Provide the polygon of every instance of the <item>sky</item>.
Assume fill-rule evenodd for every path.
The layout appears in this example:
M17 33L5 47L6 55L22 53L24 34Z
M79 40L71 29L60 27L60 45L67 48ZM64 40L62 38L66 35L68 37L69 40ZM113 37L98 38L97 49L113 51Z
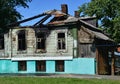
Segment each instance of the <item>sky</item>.
M61 4L67 4L68 6L68 13L73 16L74 15L74 11L79 9L78 8L78 7L85 3L90 2L90 0L32 0L32 2L28 3L29 8L25 8L19 7L17 9L18 13L19 11L23 17L22 16L22 20L28 18L42 13L46 11L53 10L54 9L61 10ZM27 22L23 24L21 24L25 26L26 25L31 25L36 21L38 20L34 20L32 21Z

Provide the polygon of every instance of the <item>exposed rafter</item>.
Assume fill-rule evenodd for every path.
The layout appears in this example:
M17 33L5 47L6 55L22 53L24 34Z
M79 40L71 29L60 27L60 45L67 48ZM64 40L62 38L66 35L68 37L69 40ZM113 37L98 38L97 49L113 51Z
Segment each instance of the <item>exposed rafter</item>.
M40 25L41 24L46 21L49 17L51 17L50 13L49 15L47 15L42 19L33 25L34 26Z
M12 23L9 25L7 26L17 26L22 23L35 19L40 17L46 15L46 13L42 13L42 14L37 15L23 20L16 22Z

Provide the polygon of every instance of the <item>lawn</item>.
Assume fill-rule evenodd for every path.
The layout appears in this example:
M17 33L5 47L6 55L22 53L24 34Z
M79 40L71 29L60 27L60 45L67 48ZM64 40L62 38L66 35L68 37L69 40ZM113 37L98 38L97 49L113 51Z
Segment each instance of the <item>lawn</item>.
M36 77L0 77L0 84L120 84L120 80L112 80L98 79L84 79L70 78L50 78Z

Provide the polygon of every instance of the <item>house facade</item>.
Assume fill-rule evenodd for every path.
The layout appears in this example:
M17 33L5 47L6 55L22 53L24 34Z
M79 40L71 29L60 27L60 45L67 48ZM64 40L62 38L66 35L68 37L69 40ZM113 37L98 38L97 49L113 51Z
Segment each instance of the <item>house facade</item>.
M97 29L97 24L95 18L96 17L78 17L79 13L75 11L75 16L71 16L68 14L68 10L67 5L63 4L61 8L62 8L61 11L55 10L48 11L36 16L14 23L8 26L11 28L7 34L1 35L0 40L0 73L14 73L18 74L21 73L30 74L28 73L37 74L89 74L93 74L91 75L100 74L110 74L111 72L109 61L108 62L109 56L109 52L111 52L111 47L108 45L113 45L113 41L101 31L102 30ZM38 18L39 17L43 17L43 19L31 26L20 26L17 24L20 24L27 21ZM54 16L47 24L43 24L50 16Z

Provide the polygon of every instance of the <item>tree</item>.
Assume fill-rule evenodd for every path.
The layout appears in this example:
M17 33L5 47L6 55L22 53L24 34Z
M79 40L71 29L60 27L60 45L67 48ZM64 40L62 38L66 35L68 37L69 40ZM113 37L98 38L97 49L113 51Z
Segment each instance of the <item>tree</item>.
M17 7L21 7L28 8L28 7L27 3L32 1L30 0L0 0L0 33L3 33L8 31L9 29L10 28L6 26L9 24L17 21L20 19L21 19L22 15L16 10Z
M96 16L96 17L100 22L101 20L101 24L100 27L104 28L104 29L108 34L109 32L110 37L116 41L116 42L120 42L120 0L91 0L91 2L83 4L83 5L79 7L79 12L80 12L82 16Z

